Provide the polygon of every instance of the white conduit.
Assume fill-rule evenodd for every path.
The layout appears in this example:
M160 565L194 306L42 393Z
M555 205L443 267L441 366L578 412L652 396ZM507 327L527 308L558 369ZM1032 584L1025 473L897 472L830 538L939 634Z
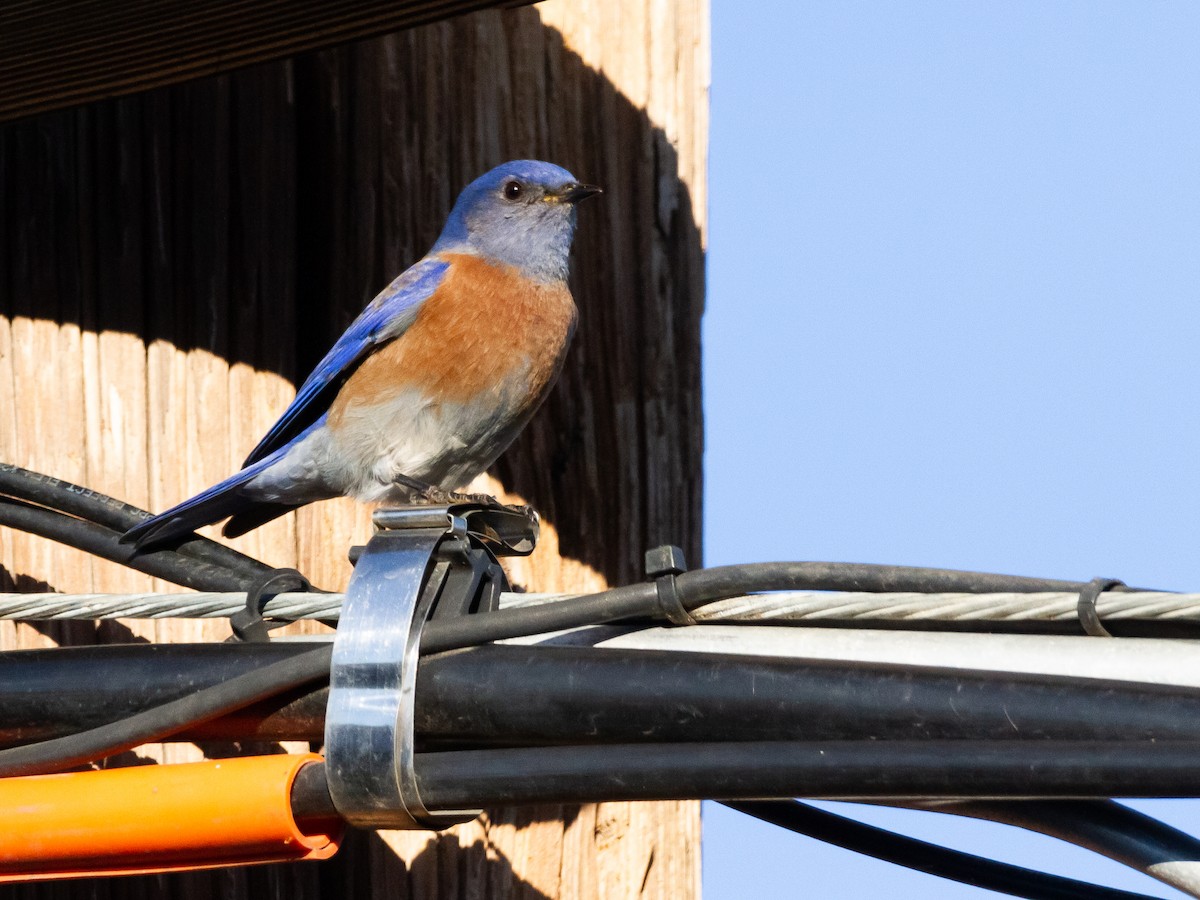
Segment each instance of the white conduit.
M707 624L691 627L658 627L634 630L612 626L597 626L552 634L513 639L510 643L600 647L630 650L650 650L759 656L801 660L832 660L870 664L891 664L1005 673L1043 674L1200 688L1200 666L1196 665L1198 644L1190 640L970 633Z
M693 612L697 621L855 621L867 625L872 620L902 621L965 622L1073 621L1077 618L1078 594L1061 592L968 594L777 592L730 598L706 604ZM90 594L24 593L0 594L0 619L196 618L225 618L245 606L244 593ZM1105 592L1096 603L1101 620L1143 620L1200 621L1200 594L1153 592ZM265 615L281 619L337 619L343 594L285 593L274 596L265 606ZM503 608L554 602L574 595L559 594L505 593L500 600Z

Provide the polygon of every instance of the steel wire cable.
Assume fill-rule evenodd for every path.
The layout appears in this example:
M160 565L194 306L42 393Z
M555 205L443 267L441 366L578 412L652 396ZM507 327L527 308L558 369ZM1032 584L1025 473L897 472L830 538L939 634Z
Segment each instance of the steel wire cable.
M699 623L743 622L791 624L827 623L868 625L874 622L901 623L1011 624L1030 623L1071 624L1078 622L1077 592L994 593L836 592L779 591L744 595L709 601L691 611ZM245 594L234 590L190 593L69 594L45 593L0 594L0 619L197 618L225 618L245 605ZM1138 621L1200 625L1200 593L1109 591L1097 601L1097 612L1105 622ZM276 619L337 619L345 595L338 593L283 592L272 597L263 610ZM559 605L579 598L579 594L538 594L504 593L501 598L502 610L537 610L558 615ZM648 592L643 587L634 598L639 605ZM614 612L605 608L601 614L606 620ZM620 606L614 613L627 612Z

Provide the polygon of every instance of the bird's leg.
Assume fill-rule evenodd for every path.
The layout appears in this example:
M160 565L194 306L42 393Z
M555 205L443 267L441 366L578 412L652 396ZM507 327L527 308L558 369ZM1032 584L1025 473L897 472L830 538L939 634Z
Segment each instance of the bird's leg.
M449 505L469 503L479 504L492 507L500 507L504 505L493 496L486 494L472 494L447 491L431 484L401 474L394 477L394 481L412 491L414 500L418 503L428 505Z

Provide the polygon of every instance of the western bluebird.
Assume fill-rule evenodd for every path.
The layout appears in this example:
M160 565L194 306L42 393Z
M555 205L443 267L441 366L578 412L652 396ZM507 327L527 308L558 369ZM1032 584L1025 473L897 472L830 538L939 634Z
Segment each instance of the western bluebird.
M578 182L568 171L547 162L524 160L505 163L470 183L460 195L437 242L425 257L401 274L366 307L302 385L296 398L232 477L129 530L121 539L139 547L169 540L230 516L222 533L235 537L306 503L347 494L363 501L409 502L445 497L491 465L533 415L556 380L575 326L576 309L566 281L577 203L601 190Z

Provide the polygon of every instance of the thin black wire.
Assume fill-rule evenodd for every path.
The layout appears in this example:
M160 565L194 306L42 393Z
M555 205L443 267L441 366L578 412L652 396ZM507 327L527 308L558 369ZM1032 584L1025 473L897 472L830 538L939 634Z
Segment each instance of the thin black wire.
M442 620L430 620L422 631L420 653L426 654L478 645L505 639L547 633L555 631L628 619L652 617L658 612L656 586L650 582L611 589L594 594L534 606L505 609Z
M723 805L766 822L846 849L912 869L972 886L1033 900L1158 900L1151 896L1098 885L1008 864L929 843L872 826L795 801L729 801Z
M685 607L691 609L712 601L753 592L788 590L941 593L955 592L976 593L1008 592L1023 593L1047 591L1076 592L1087 586L1087 582L943 569L872 564L817 562L767 562L716 567L685 572L676 577L676 586Z
M686 572L676 576L676 588L684 607L690 610L715 600L750 593L780 590L836 590L878 592L1003 592L1078 591L1087 586L1086 582L916 567L828 562L777 562L734 565ZM579 627L637 619L663 619L655 583L640 583L542 605L507 609L428 623L422 635L421 654L431 653Z

